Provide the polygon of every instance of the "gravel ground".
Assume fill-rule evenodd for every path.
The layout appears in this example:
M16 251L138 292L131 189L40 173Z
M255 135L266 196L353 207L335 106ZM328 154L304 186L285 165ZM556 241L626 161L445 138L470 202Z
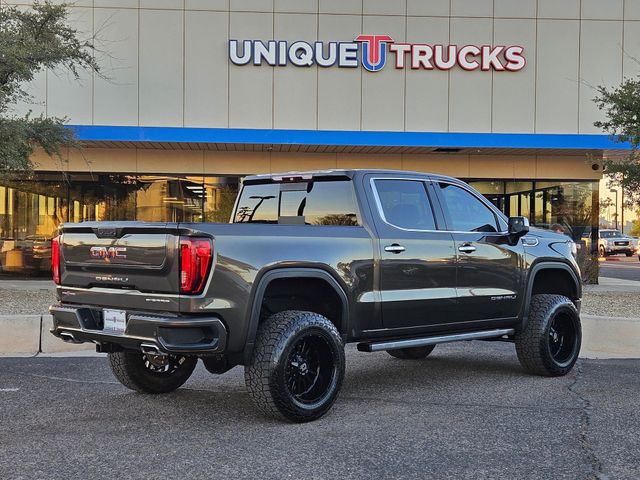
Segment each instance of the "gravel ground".
M55 292L49 288L38 289L37 287L32 289L22 289L0 288L0 315L23 314L43 314L47 312L50 305L55 302Z
M583 296L582 313L590 315L618 317L629 317L636 318L640 317L640 293L628 292L617 292L605 291L599 292L589 291L585 291Z
M51 287L43 283L43 285L15 286L0 286L0 315L21 314L43 314L47 312L49 306L55 302L55 293ZM640 292L596 291L594 287L586 286L584 292L582 312L590 315L624 317L640 317Z

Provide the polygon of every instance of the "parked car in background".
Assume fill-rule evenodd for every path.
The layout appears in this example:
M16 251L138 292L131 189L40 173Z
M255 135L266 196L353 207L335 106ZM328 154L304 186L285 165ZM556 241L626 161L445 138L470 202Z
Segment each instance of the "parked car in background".
M601 229L599 232L598 249L599 255L603 257L620 254L624 254L628 257L630 257L636 253L637 243L633 238L621 233L619 230L611 229Z

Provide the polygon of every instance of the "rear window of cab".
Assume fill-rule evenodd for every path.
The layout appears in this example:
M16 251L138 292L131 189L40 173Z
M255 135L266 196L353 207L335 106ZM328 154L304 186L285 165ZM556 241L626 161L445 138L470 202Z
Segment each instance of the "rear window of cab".
M352 182L348 180L333 180L331 181L315 181L288 183L278 183L248 184L243 187L238 201L234 218L234 223L259 223L352 226L360 226L357 204Z

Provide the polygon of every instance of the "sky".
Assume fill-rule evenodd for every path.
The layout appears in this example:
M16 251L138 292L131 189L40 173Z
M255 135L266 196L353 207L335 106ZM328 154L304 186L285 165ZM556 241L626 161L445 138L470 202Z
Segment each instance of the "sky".
M611 198L611 200L615 202L615 198L616 194L610 192L608 185L608 179L606 175L600 182L600 200L601 202L607 198ZM625 219L625 223L635 220L637 217L635 210L625 209L624 214ZM621 195L620 191L618 193L618 211L621 220ZM607 218L606 211L601 211L599 216ZM613 214L615 207L611 207L610 212ZM616 189L620 190L619 187L615 187Z

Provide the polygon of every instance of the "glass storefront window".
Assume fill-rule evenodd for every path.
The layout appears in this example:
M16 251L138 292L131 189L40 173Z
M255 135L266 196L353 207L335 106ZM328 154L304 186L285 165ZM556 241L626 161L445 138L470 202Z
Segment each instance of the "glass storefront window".
M508 216L523 216L528 217L532 225L542 228L551 229L566 234L577 242L590 243L591 232L595 231L597 227L598 182L586 181L472 181L468 183L489 199Z
M0 274L25 276L50 275L51 239L56 235L58 227L65 222L134 220L173 222L229 221L238 189L239 177L217 177L141 176L122 174L69 174L40 172L30 177L0 181Z
M536 223L540 226L564 233L578 241L593 229L597 228L597 217L598 187L597 182L535 182L535 191L536 199L542 198L543 213L542 222ZM535 216L538 217L538 211Z
M230 221L233 209L239 188L239 177L204 177L205 205L204 218L206 222L225 223Z
M138 188L136 194L136 219L151 222L203 222L205 193L203 177L175 177L146 175L138 177Z
M51 240L62 222L137 220L169 222L228 222L236 199L240 178L236 176L187 176L104 174L68 174L39 172L30 177L19 179L5 179L0 182L0 275L50 275ZM471 181L470 183L509 216L526 216L534 226L561 231L589 248L592 236L597 235L598 197L598 183L590 181ZM336 196L334 200L342 202L341 197ZM310 215L315 212L305 210L305 214Z
M505 211L505 182L501 181L472 181L468 183L480 193L484 195L489 200L497 207L501 210Z
M81 174L70 174L68 183L70 203L70 209L69 221L75 222L88 221L112 221L135 218L135 193L138 188L136 177L129 175Z
M67 221L69 210L69 203L67 195L67 181L63 175L51 174L39 176L37 183L33 178L26 181L16 179L3 181L0 186L0 270L2 274L50 275L51 239L62 222Z

